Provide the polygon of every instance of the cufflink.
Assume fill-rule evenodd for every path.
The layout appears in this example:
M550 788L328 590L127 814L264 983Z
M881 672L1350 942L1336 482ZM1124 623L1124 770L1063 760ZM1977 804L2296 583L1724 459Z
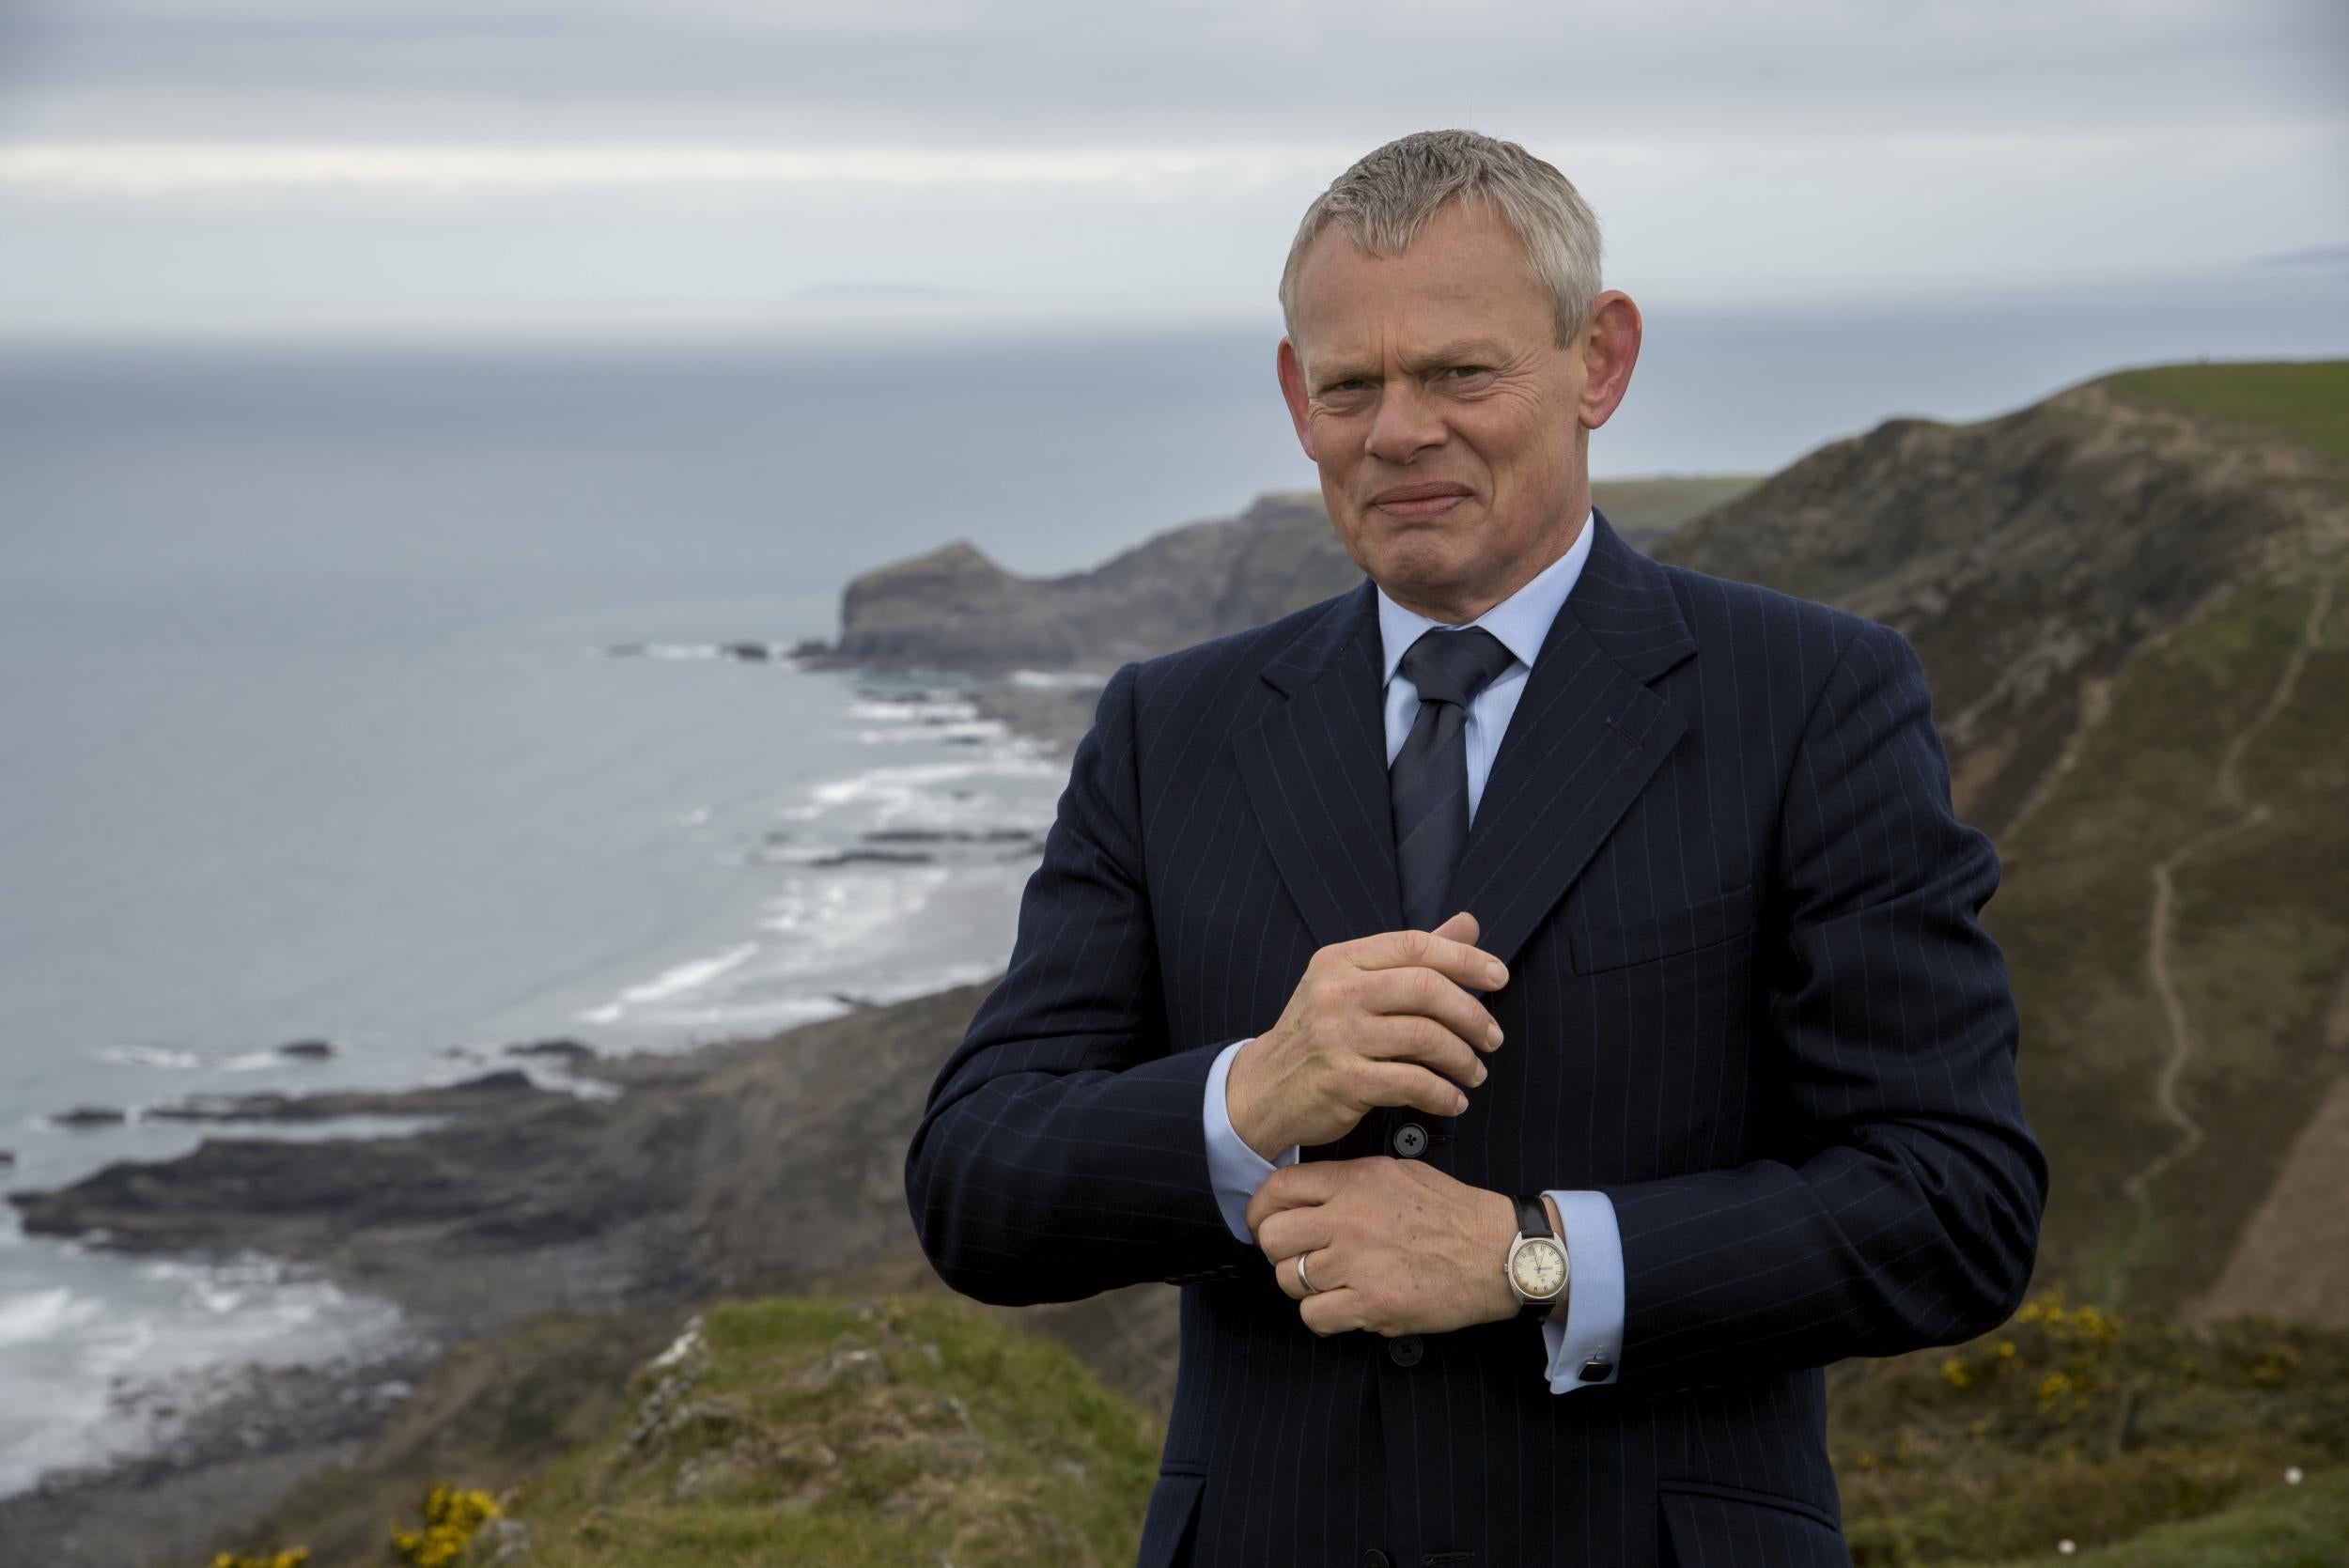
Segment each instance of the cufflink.
M1611 1374L1611 1364L1605 1357L1594 1357L1582 1364L1578 1375L1581 1382L1604 1382Z

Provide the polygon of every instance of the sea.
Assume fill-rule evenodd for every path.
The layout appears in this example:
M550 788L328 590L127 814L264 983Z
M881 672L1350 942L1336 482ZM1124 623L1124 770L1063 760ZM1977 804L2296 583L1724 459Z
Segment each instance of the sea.
M957 675L802 670L789 646L836 635L841 589L861 571L961 538L1019 573L1076 572L1169 527L1239 512L1260 492L1316 487L1276 390L1270 318L1051 322L681 338L26 340L0 343L0 1189L56 1188L114 1162L170 1159L210 1136L402 1136L413 1120L210 1127L142 1114L186 1094L414 1086L518 1066L563 1093L599 1089L509 1045L568 1037L607 1052L689 1049L993 975L1008 959L1018 903L1066 780L1066 758L977 717ZM1889 300L1649 310L1630 396L1591 442L1598 477L1767 472L1892 415L1977 420L2126 364L2349 354L2349 274L2271 267L2108 285ZM28 1237L0 1203L0 1490L164 1441L184 1417L157 1414L241 1363L330 1363L407 1332L396 1309L269 1256L128 1257L86 1238ZM926 835L918 861L847 853L906 831ZM80 1107L122 1113L90 1126L52 1119Z

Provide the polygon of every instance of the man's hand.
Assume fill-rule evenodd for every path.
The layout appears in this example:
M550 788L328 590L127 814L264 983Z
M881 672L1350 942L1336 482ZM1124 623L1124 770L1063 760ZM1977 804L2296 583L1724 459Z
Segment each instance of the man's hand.
M1268 1161L1293 1144L1323 1144L1346 1136L1371 1107L1410 1106L1443 1117L1466 1109L1465 1090L1485 1080L1481 1053L1499 1048L1501 1032L1490 1013L1470 988L1492 991L1506 983L1506 972L1497 958L1472 946L1479 928L1473 915L1462 910L1431 932L1392 931L1323 947L1315 954L1279 1020L1235 1055L1226 1080L1226 1106L1235 1133Z
M1261 1186L1247 1206L1246 1221L1283 1292L1299 1301L1304 1326L1321 1336L1361 1327L1387 1335L1442 1331L1513 1317L1521 1306L1503 1275L1504 1259L1518 1230L1514 1203L1506 1194L1471 1187L1420 1161L1376 1156L1358 1159L1303 1162L1276 1171ZM1298 1283L1295 1257L1302 1252L1315 1291L1309 1294Z

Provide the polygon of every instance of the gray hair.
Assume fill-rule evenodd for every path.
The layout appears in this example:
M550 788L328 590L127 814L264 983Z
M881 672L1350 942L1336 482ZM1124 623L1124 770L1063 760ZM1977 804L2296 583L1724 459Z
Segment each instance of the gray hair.
M1509 225L1523 241L1536 279L1551 298L1554 346L1566 347L1579 332L1600 290L1601 238L1597 219L1561 171L1516 144L1458 128L1408 133L1366 154L1336 178L1307 209L1290 249L1278 288L1285 332L1295 343L1298 278L1305 254L1324 227L1335 219L1358 246L1373 256L1391 256L1402 250L1425 222L1449 200L1481 201Z

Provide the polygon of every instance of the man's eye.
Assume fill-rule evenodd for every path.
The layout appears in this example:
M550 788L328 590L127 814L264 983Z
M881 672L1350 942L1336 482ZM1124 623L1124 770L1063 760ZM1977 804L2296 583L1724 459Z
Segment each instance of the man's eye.
M1471 376L1489 373L1488 367L1478 365L1455 365L1447 368L1445 373L1449 375L1456 372Z

